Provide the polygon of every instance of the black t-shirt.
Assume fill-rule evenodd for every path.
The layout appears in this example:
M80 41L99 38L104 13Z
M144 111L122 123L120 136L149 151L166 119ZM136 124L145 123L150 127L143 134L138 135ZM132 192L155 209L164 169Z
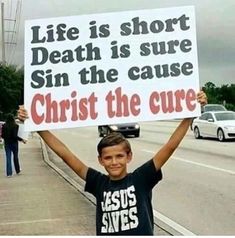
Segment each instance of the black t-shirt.
M6 124L3 124L2 129L2 138L4 139L4 143L7 144L17 143L19 141L17 140L22 140L22 139L18 137L18 135L19 125L17 124L12 125L14 126L9 127L8 128Z
M151 201L152 197L152 189L162 178L161 170L157 171L156 170L152 159L147 162L138 168L133 173L129 173L125 178L116 181L112 180L107 176L91 168L89 168L87 173L85 191L88 191L96 197L97 204L96 211L96 231L97 235L153 235L153 214Z

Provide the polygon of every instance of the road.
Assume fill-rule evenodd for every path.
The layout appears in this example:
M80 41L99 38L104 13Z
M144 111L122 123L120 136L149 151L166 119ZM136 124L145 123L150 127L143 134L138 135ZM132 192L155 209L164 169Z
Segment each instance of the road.
M168 222L170 226L177 227L186 235L235 235L235 178L235 141L223 142L219 142L216 140L208 139L198 140L194 139L193 133L189 130L186 136L180 146L168 162L163 166L163 179L155 188L153 192L153 205L155 214ZM129 138L135 156L129 166L130 172L138 166L152 157L168 139L176 127L179 121L162 121L160 122L147 122L141 123L141 134L139 138ZM89 166L95 167L105 172L99 164L97 158L96 145L100 139L97 132L97 127L82 128L59 130L54 131L72 150L79 158Z

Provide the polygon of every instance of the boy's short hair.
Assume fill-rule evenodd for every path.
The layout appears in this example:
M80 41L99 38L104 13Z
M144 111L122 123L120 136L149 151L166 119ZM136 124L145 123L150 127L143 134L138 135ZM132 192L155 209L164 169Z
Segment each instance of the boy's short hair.
M113 146L123 143L126 151L128 153L132 152L131 151L131 146L128 140L120 133L116 132L113 132L109 134L101 139L97 146L97 150L100 157L102 153L102 149L106 147Z

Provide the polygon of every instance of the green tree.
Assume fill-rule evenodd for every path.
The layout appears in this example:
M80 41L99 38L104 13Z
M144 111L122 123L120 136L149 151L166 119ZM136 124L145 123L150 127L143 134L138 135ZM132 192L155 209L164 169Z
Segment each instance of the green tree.
M217 97L216 92L216 88L215 84L211 82L207 82L204 87L203 89L207 95L208 98L208 102L211 103L217 103L217 100L218 102L216 95Z
M17 67L13 65L6 65L0 64L0 120L4 120L5 114L10 113L11 113L15 114L18 107L22 89L23 89L24 73L22 67L21 69L17 69Z
M229 110L231 110L235 111L235 84L227 85L223 85L220 87L216 87L216 85L215 84L211 82L207 82L203 88L207 95L209 103L222 104Z

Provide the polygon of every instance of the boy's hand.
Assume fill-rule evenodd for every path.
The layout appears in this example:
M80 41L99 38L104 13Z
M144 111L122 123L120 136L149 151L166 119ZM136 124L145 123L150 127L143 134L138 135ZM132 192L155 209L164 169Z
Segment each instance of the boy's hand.
M28 115L27 111L24 107L24 105L20 105L19 107L18 114L17 115L19 120L23 122L28 118L29 118Z
M197 95L197 100L201 105L202 106L206 105L207 103L207 97L205 93L206 92L200 91Z

